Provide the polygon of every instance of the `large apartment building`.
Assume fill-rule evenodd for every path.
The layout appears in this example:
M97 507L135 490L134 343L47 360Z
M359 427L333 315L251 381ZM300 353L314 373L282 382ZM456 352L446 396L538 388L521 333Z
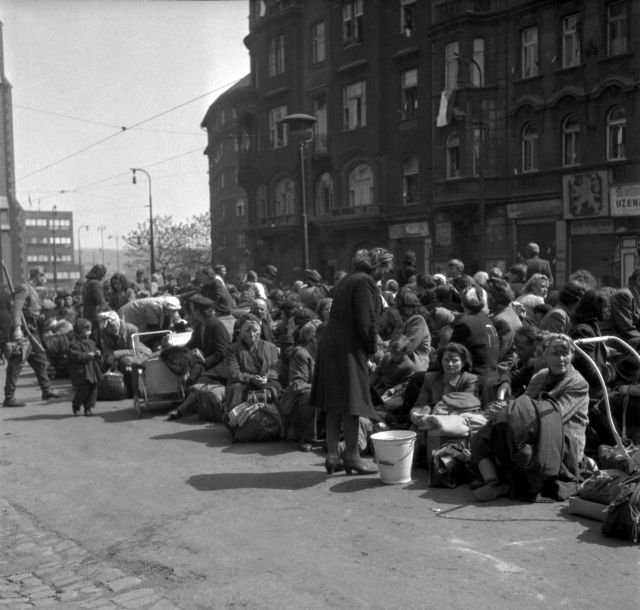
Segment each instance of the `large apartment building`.
M420 271L439 272L450 257L462 258L470 272L498 264L504 269L518 260L529 240L539 242L544 258L551 258L559 284L578 268L589 268L603 285L623 285L637 258L640 229L640 141L626 136L640 128L640 32L632 25L640 22L640 3L629 0L344 0L249 0L250 33L245 40L251 59L251 75L233 109L238 185L246 197L248 265L259 270L268 263L278 266L286 283L302 277L306 225L310 265L330 279L337 269L348 269L355 249L377 245L390 247L399 259L408 248L416 252ZM222 132L211 128L217 101L208 112L209 154L212 180L225 158L217 154ZM313 135L295 132L281 118L300 113L314 117ZM230 238L226 217L219 218L218 231ZM212 219L218 201L212 197Z

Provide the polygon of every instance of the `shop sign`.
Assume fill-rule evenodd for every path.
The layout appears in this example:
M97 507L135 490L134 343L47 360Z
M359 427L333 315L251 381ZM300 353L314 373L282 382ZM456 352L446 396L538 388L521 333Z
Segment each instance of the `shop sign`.
M608 217L608 180L606 170L597 172L587 172L568 175L563 176L563 187L564 219L598 217Z
M390 225L389 229L390 239L401 239L407 237L427 237L429 234L428 222L415 222L417 223L396 224Z
M631 184L611 187L610 191L611 211L611 216L640 216L640 184Z
M507 204L507 215L509 219L530 218L545 216L554 216L562 213L562 201L559 199L550 199L552 200L533 201L514 204Z
M614 222L610 219L594 219L592 220L576 220L570 223L570 232L572 236L590 235L599 234L610 234L614 232Z

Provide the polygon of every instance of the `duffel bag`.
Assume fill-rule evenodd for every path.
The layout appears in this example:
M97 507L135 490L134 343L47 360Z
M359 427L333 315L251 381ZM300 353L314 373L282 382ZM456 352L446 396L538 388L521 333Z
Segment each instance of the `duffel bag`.
M602 533L607 536L621 538L625 539L633 543L637 543L640 537L640 473L636 473L624 481L617 496L609 506L605 519L602 525Z
M117 371L108 371L98 383L97 392L97 401L118 401L128 398L128 393L123 374Z
M231 432L232 442L263 442L276 440L280 437L281 427L281 419L276 406L265 402L245 402L233 408L226 414L224 423Z

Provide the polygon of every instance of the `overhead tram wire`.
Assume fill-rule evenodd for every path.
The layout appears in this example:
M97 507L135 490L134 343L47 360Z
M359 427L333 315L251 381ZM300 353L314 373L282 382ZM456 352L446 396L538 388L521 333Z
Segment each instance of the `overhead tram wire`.
M226 84L189 100L129 126L123 126L119 128L119 131L77 151L68 155L30 173L17 178L16 182L20 181L46 170L83 153L128 131L138 128L139 126L152 121L158 118L210 95L218 91L232 86L240 80Z
M81 122L118 129L122 129L122 127L118 125L96 121L47 110L32 108L17 104L13 104L13 107L37 113L40 113L59 117ZM156 133L162 133L201 136L201 132L197 132L174 130L168 130L148 128L137 128L141 131L146 131Z

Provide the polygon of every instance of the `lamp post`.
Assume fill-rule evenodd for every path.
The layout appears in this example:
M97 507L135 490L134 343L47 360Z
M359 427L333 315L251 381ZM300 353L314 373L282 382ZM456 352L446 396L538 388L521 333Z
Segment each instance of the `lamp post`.
M484 122L481 117L479 123L480 127L478 163L477 168L479 183L479 200L478 217L479 233L477 245L479 264L479 268L484 271L486 266L486 208L484 190ZM455 53L455 57L460 60L474 66L478 72L479 80L479 88L484 88L484 76L482 68L477 60Z
M305 167L305 148L307 144L313 141L313 127L318 120L314 117L308 114L296 113L283 117L280 122L289 126L292 133L298 136L299 140L300 189L301 193L302 224L303 230L303 271L309 268L309 249L308 226L307 201Z
M111 235L107 238L110 239L115 239L116 245L116 257L117 271L120 271L119 247L119 236L117 235Z
M51 222L52 238L53 262L53 276L54 290L56 289L57 283L57 262L56 239L56 235L55 231L56 225L57 207L55 204L52 208L52 218Z
M106 226L101 224L98 228L101 234L101 261L103 266L105 265L104 248L104 231L106 230Z
M89 230L89 225L80 225L77 230L77 237L78 257L79 279L82 279L83 274L82 257L80 237L80 233L81 229Z
M152 196L151 176L146 170L139 168L131 168L133 175L133 184L136 184L136 172L140 172L146 175L148 180L149 192L149 220L150 224L149 233L150 257L150 273L152 276L155 272L154 240L153 219Z

